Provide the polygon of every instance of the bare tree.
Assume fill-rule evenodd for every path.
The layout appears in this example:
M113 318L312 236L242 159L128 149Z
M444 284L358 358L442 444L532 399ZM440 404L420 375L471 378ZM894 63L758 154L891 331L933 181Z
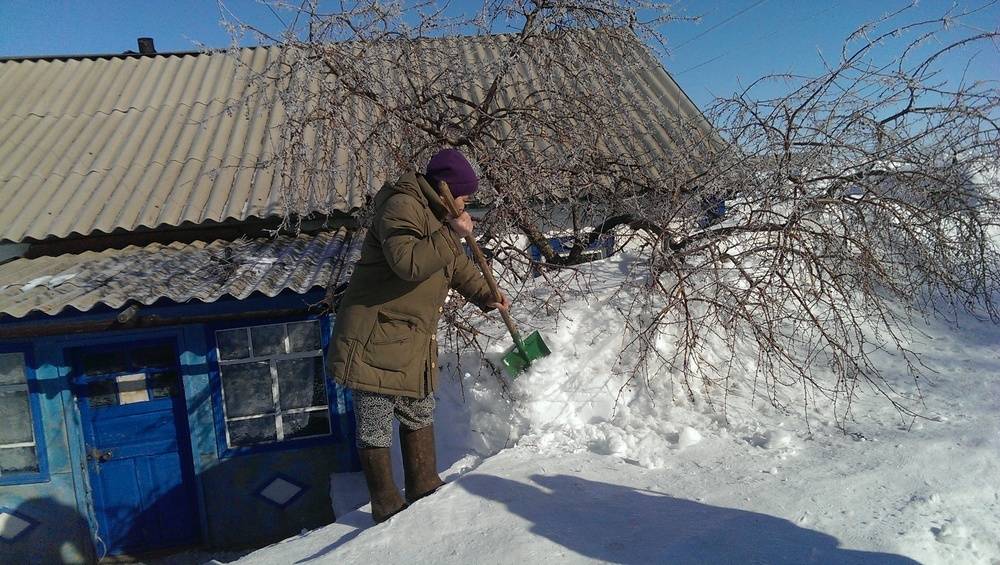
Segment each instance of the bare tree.
M830 62L821 76L765 77L731 98L717 100L710 113L730 150L689 197L704 200L719 194L729 199L731 208L723 222L704 230L688 223L677 229L657 218L652 222L666 227L668 252L651 260L652 281L666 302L645 325L635 327L641 372L653 356L681 372L688 386L696 376L711 382L730 377L734 368L750 368L755 382L770 392L781 386L803 386L840 405L839 418L847 418L858 386L869 385L895 404L903 415L915 415L920 401L919 376L924 368L902 332L913 327L914 316L953 317L962 310L997 321L996 293L1000 276L997 243L998 189L996 177L989 177L1000 156L997 82L971 80L949 85L935 62L975 42L996 49L997 31L983 31L942 42L947 27L972 12L919 21L906 20L909 6L860 28L846 40L838 61ZM902 358L913 378L912 395L900 395L873 360L873 352L888 349ZM764 81L778 79L790 85L788 94L775 98L756 99L754 90ZM665 359L652 345L657 334L670 328L678 344ZM739 345L755 343L756 360L739 357ZM726 343L729 356L720 360L708 354L718 342Z
M917 382L923 366L900 332L914 314L952 317L964 310L996 320L1000 259L994 235L1000 211L996 176L976 176L1000 158L997 83L968 79L954 85L940 76L941 65L971 45L996 50L998 32L976 29L952 41L954 25L975 14L975 10L914 22L910 6L871 22L846 39L843 51L819 76L766 77L734 96L717 100L705 117L663 97L665 77L657 59L667 46L661 31L672 18L667 5L647 0L490 0L472 17L451 16L434 0L413 4L361 0L328 9L318 2L274 3L290 24L276 37L233 20L233 28L282 45L273 65L256 77L252 94L281 104L286 118L268 164L282 173L287 219L364 205L342 200L348 186L373 189L403 168L418 166L440 146L458 147L478 161L486 188L482 240L492 247L509 289L523 286L533 271L561 280L584 260L586 248L610 233L628 236L640 250L642 292L623 307L629 329L619 368L640 381L669 371L689 389L708 388L724 400L729 379L748 371L764 391L800 386L835 403L845 419L859 386L873 387L909 416L920 409L896 391L873 360L874 350L889 347L903 357ZM779 79L789 86L784 96L757 98L759 84ZM556 229L570 235L569 253L557 254L547 238ZM465 345L477 345L474 328L451 317ZM534 260L512 234L538 247L542 260ZM551 309L559 310L559 283L552 282ZM667 335L672 347L656 346Z

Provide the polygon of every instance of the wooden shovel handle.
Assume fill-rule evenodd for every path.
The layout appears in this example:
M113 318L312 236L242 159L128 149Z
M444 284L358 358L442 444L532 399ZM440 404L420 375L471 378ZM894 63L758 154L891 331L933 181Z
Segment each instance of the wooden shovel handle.
M502 297L491 268L474 237L470 234L464 238L472 251L475 259L490 289L498 303L502 303ZM440 181L438 191L445 205L452 217L457 218L462 214L458 209L457 204L446 182ZM527 359L529 358L524 350L520 336L515 324L508 312L499 309L505 324L521 354Z

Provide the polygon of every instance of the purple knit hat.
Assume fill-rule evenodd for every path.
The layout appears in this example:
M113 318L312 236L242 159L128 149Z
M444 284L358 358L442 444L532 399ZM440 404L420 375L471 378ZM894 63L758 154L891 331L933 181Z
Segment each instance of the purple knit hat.
M469 162L458 149L442 149L432 157L427 165L426 176L438 181L445 181L448 185L453 196L458 197L472 195L478 188L478 177Z

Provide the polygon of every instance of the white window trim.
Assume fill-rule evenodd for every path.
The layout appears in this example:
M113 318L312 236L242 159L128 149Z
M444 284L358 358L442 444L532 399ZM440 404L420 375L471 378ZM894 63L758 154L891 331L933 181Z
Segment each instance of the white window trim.
M226 443L229 448L240 448L279 443L286 441L284 436L283 415L289 415L325 411L329 411L329 397L326 405L281 410L280 405L280 388L277 370L277 361L316 358L323 358L322 348L308 351L257 356L254 352L251 328L282 326L283 330L282 344L285 352L290 351L290 342L287 328L288 324L297 324L308 322L320 324L318 320L300 321L222 329L214 331L217 337L220 332L239 330L245 331L250 355L246 358L222 360L216 337L216 356L220 371L220 390L222 398L223 421ZM275 411L236 417L229 417L227 413L224 382L222 377L225 366L268 361L272 382L272 401ZM276 432L275 439L246 445L233 446L231 439L228 423L269 417L273 419ZM295 437L294 440L328 436L332 434L332 427L325 433Z
M281 411L281 414L291 415L312 412L328 410L328 406L312 406L314 407L290 409ZM264 414L257 414L245 416L232 417L227 419L229 421L240 421L268 417L273 417L277 415L277 413L266 413Z
M8 449L30 447L35 447L36 443L33 441L31 442L18 443L6 444L0 445L0 449Z

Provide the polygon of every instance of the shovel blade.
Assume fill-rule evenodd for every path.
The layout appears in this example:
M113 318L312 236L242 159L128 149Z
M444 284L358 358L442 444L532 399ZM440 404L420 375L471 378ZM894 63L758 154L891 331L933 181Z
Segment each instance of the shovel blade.
M527 357L523 354L516 344L507 351L502 359L502 363L508 375L513 379L517 376L535 360L548 356L552 353L549 348L542 338L538 331L534 331L523 340L521 344L524 351L527 355Z

